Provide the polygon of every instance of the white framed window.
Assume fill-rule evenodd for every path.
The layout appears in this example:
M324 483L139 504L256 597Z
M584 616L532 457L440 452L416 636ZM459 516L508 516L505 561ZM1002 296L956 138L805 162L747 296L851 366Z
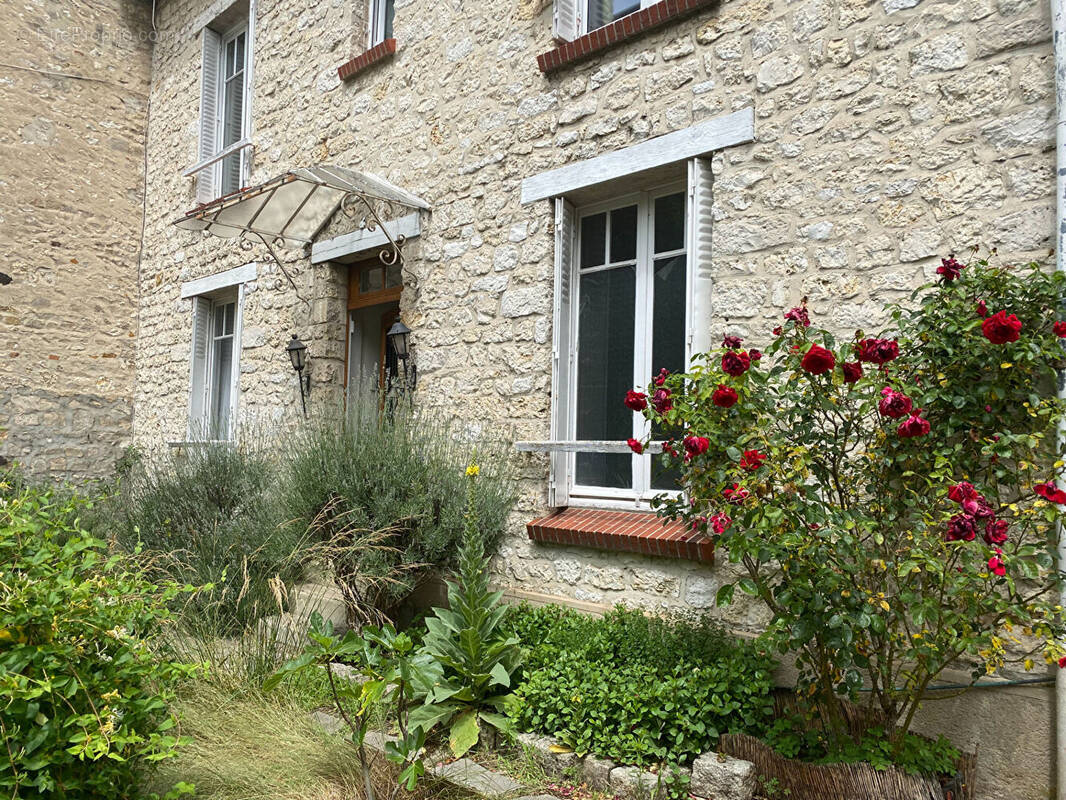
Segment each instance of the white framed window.
M239 190L247 184L250 172L251 138L251 91L253 67L253 5L247 8L234 7L212 25L202 29L201 88L199 127L198 162L184 173L197 176L197 202L206 203Z
M561 448L551 453L550 505L597 505L607 507L646 507L653 496L676 490L676 475L664 469L658 456L633 454L623 447L629 437L645 440L654 433L645 419L622 405L626 390L645 387L662 367L672 372L689 368L693 354L709 350L710 298L711 167L706 159L696 158L674 166L682 180L623 195L606 186L597 193L613 199L575 207L567 198L556 198L556 268L553 349L552 441L574 442L577 448ZM593 443L609 443L599 453L581 449Z
M207 295L193 297L193 320L190 391L189 441L234 439L238 391L240 337L242 317L243 289L242 285Z
M394 38L393 25L395 10L394 0L369 0L368 49L382 43L387 39Z
M570 41L656 3L659 0L555 0L553 11L553 37L561 41Z

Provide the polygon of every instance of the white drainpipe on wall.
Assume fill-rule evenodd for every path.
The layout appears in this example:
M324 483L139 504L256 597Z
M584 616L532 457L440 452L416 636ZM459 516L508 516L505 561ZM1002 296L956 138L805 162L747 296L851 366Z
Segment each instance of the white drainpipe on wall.
M1066 270L1066 191L1066 0L1050 0L1055 70L1056 100L1056 228L1055 245L1057 268L1060 272ZM1058 800L1066 800L1066 669L1058 669L1056 681L1056 779ZM1066 570L1066 529L1059 523L1058 528L1058 565L1060 570ZM1066 450L1066 423L1059 425L1059 452ZM1066 399L1066 371L1059 373L1059 397ZM1060 603L1066 607L1066 585L1060 593Z

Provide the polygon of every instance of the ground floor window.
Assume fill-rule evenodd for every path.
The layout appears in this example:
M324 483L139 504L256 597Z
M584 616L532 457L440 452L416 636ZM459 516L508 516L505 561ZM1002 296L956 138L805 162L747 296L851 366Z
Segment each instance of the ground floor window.
M228 440L233 437L238 375L239 292L235 288L212 296L200 296L193 298L194 309L190 399L190 439Z

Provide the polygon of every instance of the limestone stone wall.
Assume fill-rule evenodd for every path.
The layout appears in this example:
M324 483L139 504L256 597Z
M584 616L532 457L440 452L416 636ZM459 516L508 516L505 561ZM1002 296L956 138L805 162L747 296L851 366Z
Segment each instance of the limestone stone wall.
M110 0L74 5L56 0L32 0L7 7L0 33L0 229L0 270L11 282L0 286L0 459L18 461L35 473L60 478L107 476L131 432L138 257L142 222L144 138L150 74L150 4L131 0Z
M293 167L323 162L374 172L430 201L420 238L407 249L402 306L419 369L418 403L447 410L472 432L501 433L516 439L547 439L549 428L553 237L551 203L519 204L521 179L749 106L756 112L756 141L715 155L714 330L764 339L786 309L808 295L813 313L841 331L878 326L882 306L932 275L940 256L978 243L1008 259L1045 258L1053 240L1052 61L1046 4L1035 0L730 0L545 77L534 58L550 47L551 4L492 0L479 4L397 0L396 55L341 84L335 69L362 48L360 0L310 4L287 0L258 0L253 95L253 184ZM336 267L311 266L304 252L286 253L301 300L263 253L172 228L168 222L194 205L194 184L180 172L195 161L201 27L226 7L217 0L166 0L157 9L161 36L154 51L134 437L149 446L185 437L192 310L180 297L180 283L255 260L260 276L246 294L239 411L248 424L274 427L296 421L300 396L282 348L293 331L310 346L314 410L339 405L344 349L344 272ZM514 594L549 595L597 607L620 601L650 609L710 608L729 567L533 545L525 537L523 522L545 511L547 466L542 456L516 456L523 492L498 564L498 581ZM1050 745L1039 747L1009 779L982 772L990 797L1044 798L1050 779ZM729 623L753 632L763 623L757 608L731 609Z

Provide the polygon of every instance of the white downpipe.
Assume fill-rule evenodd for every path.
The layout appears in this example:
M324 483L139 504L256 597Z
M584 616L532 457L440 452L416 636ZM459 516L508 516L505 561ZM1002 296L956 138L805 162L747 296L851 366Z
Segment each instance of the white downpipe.
M1055 239L1056 267L1060 272L1066 270L1066 0L1050 0L1055 70L1056 102L1056 231ZM1058 669L1056 679L1056 796L1058 800L1066 800L1066 669ZM1060 570L1066 570L1066 530L1060 523L1057 527L1058 541L1058 565ZM1060 452L1066 450L1066 423L1060 423L1058 434ZM1066 398L1066 372L1059 372L1059 398ZM1066 607L1066 586L1060 593L1060 604ZM1064 485L1060 479L1060 489Z

